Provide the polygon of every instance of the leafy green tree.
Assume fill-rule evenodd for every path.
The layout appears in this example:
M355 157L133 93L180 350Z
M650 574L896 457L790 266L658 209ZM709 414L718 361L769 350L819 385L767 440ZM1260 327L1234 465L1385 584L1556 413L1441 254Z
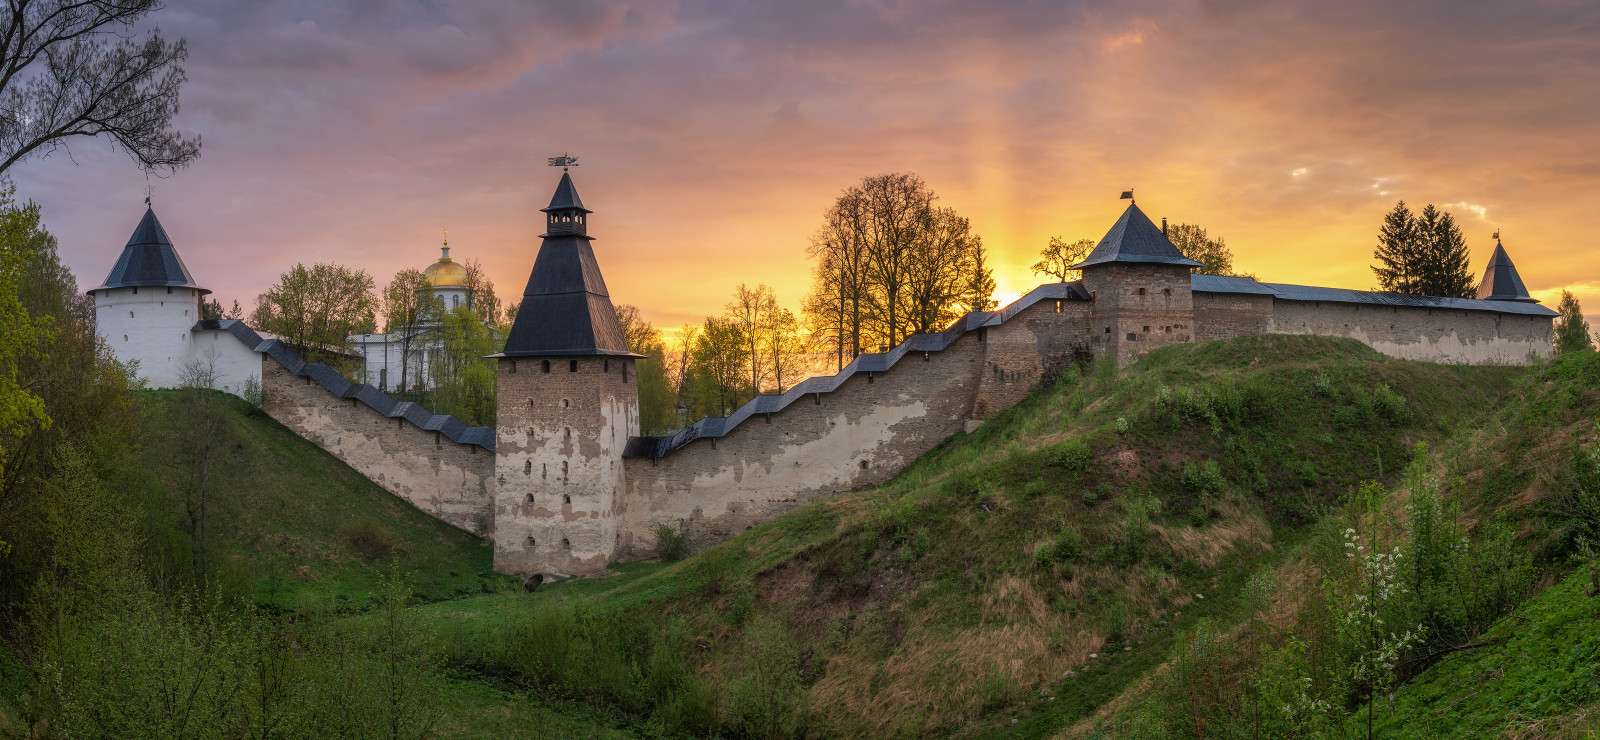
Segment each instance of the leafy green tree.
M1057 278L1058 282L1069 282L1081 279L1081 271L1071 269L1072 265L1082 262L1093 249L1096 243L1091 239L1082 239L1069 243L1059 236L1052 236L1047 246L1040 252L1041 260L1032 265L1031 269L1034 275L1042 274Z
M309 268L299 263L287 272L260 298L251 323L276 335L308 360L324 362L348 375L358 369L360 361L350 351L348 337L353 334L370 333L375 329L375 318L379 308L372 278L366 272L331 263L318 263Z
M39 357L57 330L52 317L31 315L21 300L29 264L39 250L30 238L39 227L39 209L37 205L18 206L10 199L14 190L8 189L0 197L0 326L7 327L0 335L0 440L14 438L50 424L43 399L32 389L22 383L18 375L25 362ZM0 477L5 473L10 443L0 446Z
M1555 349L1558 354L1576 352L1593 351L1595 347L1591 339L1588 325L1583 316L1579 302L1572 293L1564 290L1558 308L1560 316L1555 328Z
M678 401L676 391L668 377L667 351L661 333L647 321L635 306L616 305L615 310L630 351L646 356L636 362L636 379L639 397L641 431L647 435L669 430L675 426L676 418L675 408Z
M496 374L493 361L485 357L499 350L499 341L493 330L479 319L470 306L461 306L443 313L438 329L431 337L431 350L428 354L429 372L433 387L433 413L453 415L470 426L494 426L496 410Z
M748 367L748 345L740 327L724 318L708 317L695 338L691 354L690 374L692 378L690 385L691 407L699 419L708 416L723 416L754 395L754 391L742 382Z
M1235 276L1233 269L1233 255L1222 237L1210 237L1206 229L1196 224L1174 224L1167 230L1168 237L1184 256L1192 260L1202 263L1203 267L1191 268L1191 273L1224 276Z

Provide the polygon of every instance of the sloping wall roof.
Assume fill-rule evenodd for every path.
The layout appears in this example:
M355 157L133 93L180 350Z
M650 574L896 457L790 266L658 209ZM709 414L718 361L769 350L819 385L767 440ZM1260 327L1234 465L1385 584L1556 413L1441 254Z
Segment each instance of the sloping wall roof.
M710 417L700 420L671 436L630 438L624 452L625 457L661 458L697 439L723 437L755 414L774 413L809 395L834 392L856 373L886 372L909 353L936 352L946 349L965 333L984 327L999 325L1041 300L1056 299L1088 301L1091 297L1080 282L1045 284L996 312L970 312L939 333L913 335L887 353L861 354L834 376L808 378L781 395L760 395L749 401L727 417Z
M476 445L492 453L495 449L496 431L488 427L471 427L452 416L432 413L414 403L397 401L371 385L352 383L324 363L307 361L278 339L264 339L241 320L203 320L195 324L192 330L223 330L252 350L270 356L296 376L308 377L337 398L352 398L387 417L404 419L424 431L436 431L453 442Z
M1191 276L1191 287L1194 292L1271 294L1278 300L1353 303L1386 306L1484 311L1511 314L1553 317L1559 315L1555 311L1530 303L1507 301L1408 295L1390 292L1368 291L1277 283L1261 283L1252 278L1240 277L1223 277L1197 274Z

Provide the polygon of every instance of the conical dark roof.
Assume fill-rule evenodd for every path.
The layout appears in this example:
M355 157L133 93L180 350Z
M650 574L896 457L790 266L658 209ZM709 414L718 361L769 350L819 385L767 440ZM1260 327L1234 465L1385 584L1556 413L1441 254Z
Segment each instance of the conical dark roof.
M148 209L103 284L87 292L92 294L97 290L141 286L162 286L196 288L203 293L211 292L196 285L152 209Z
M555 210L572 209L580 210L587 214L592 212L584 207L569 173L564 171L561 179L548 207L542 210L547 213Z
M1185 257L1136 205L1131 204L1084 261L1074 265L1074 269L1113 262L1130 263L1156 263L1199 268L1202 264Z
M637 356L630 352L612 304L588 235L552 228L544 237L502 356L602 355ZM581 210L585 212L569 174L564 173L550 207L545 212Z
M1488 264L1483 278L1476 295L1477 299L1539 303L1539 301L1531 297L1503 246L1497 239L1497 246Z

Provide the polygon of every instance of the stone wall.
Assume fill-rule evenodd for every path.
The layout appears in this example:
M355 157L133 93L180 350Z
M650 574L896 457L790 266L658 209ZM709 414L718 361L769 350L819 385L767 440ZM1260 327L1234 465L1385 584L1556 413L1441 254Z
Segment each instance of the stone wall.
M1273 317L1269 332L1355 338L1387 356L1443 363L1515 365L1526 364L1533 356L1548 356L1552 350L1550 317L1466 310L1274 299Z
M625 481L626 524L620 557L647 557L654 553L653 526L662 522L681 529L696 549L719 541L812 500L883 484L923 453L976 420L1010 406L1071 357L1073 344L1082 345L1089 310L1086 302L1065 300L1058 314L1054 300L1042 300L997 325L965 332L943 351L910 353L884 372L858 372L830 393L812 394L775 413L749 418L723 437L698 439L662 458L627 458Z
M1091 347L1097 355L1114 356L1118 368L1132 364L1149 352L1159 347L1193 341L1193 324L1195 317L1188 267L1142 263L1114 263L1092 266L1084 270L1083 286L1095 297L1091 315Z
M492 483L496 454L472 444L458 444L437 432L424 430L404 419L387 417L353 398L340 398L307 377L297 376L267 354L260 354L264 411L301 436L317 444L387 490L403 498L425 512L473 534L488 536L494 529Z
M1193 296L1194 316L1194 335L1196 342L1250 335L1270 333L1274 312L1274 296L1264 294L1251 294L1195 292Z
M624 479L622 452L630 437L639 435L637 384L633 358L582 357L506 358L498 362L495 519L495 568L505 573L597 574L602 572L624 542L621 495Z

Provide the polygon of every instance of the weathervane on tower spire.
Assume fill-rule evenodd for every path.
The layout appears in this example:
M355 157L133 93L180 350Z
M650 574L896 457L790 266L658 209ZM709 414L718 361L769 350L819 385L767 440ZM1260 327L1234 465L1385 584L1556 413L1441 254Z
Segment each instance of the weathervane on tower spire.
M570 166L577 166L578 162L578 157L565 154L547 159L548 166L557 167L562 167L564 172L568 171Z
M1124 191L1123 191L1119 199L1128 199L1133 202L1133 205L1136 205L1136 201L1134 198L1133 188L1130 188Z

